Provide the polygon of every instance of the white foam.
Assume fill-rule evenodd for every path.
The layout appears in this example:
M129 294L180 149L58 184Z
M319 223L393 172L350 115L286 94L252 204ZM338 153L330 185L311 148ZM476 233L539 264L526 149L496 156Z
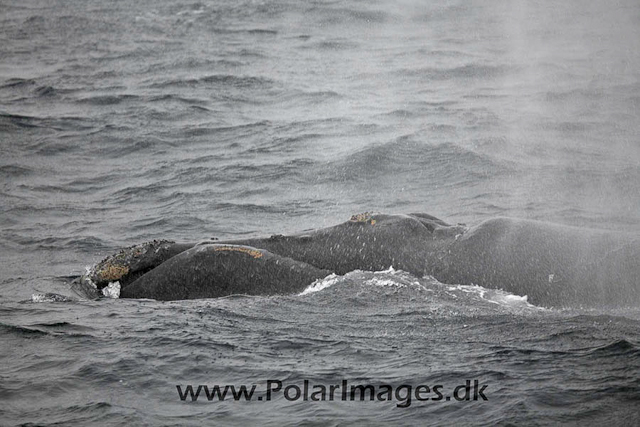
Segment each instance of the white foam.
M365 284L370 285L384 287L389 286L402 288L406 286L406 285L395 280L387 278L382 278L374 277L370 279L365 281Z
M457 290L463 292L476 294L480 296L480 297L484 297L485 292L486 293L487 289L482 287L478 285L450 285L449 287L448 285L448 290L453 291Z
M389 268L385 270L375 271L373 272L374 276L376 273L377 275L382 274L394 274L398 271L391 266Z
M488 301L498 304L514 307L525 306L533 308L537 306L528 303L528 295L521 296L513 294L498 290L488 298L484 298Z
M529 303L527 295L521 296L497 289L488 289L478 285L454 285L452 286L447 286L448 291L457 291L476 295L478 298L493 304L514 308L523 308L521 307L541 309L540 308Z
M319 279L315 281L298 295L305 295L317 292L330 287L339 282L342 277L335 274L331 274L322 279Z
M33 303L57 302L71 302L76 301L75 298L69 297L64 295L53 293L33 293L31 299Z
M51 300L50 298L49 300L45 294L36 293L38 294L32 294L32 296L31 298L33 303L50 302Z
M85 266L85 273L83 277L81 277L81 280L86 283L90 284L92 286L97 289L97 285L95 284L91 278L93 276L94 272L94 266Z

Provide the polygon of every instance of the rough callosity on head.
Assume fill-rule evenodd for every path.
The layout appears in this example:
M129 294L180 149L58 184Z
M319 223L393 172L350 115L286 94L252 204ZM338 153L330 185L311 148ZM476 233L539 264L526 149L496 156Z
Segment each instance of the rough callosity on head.
M130 268L125 265L107 264L100 270L96 273L99 281L106 281L110 282L118 280L130 272Z
M106 286L108 283L121 280L129 274L147 269L153 267L158 264L158 258L163 258L160 253L169 249L175 243L167 240L156 240L132 246L106 258L90 269L86 277L99 288Z
M220 252L221 251L229 251L245 253L255 258L262 258L263 254L260 250L252 248L240 246L230 245L228 246L215 247L214 251Z
M352 222L369 223L373 226L376 222L375 218L374 220L373 218L373 214L369 212L363 212L365 213L356 214L352 215L349 221Z

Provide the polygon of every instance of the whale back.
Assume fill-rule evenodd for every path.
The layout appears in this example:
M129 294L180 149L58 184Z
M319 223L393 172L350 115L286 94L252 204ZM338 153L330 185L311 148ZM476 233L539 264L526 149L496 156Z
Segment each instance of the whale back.
M312 265L318 268L332 271L337 274L344 274L356 270L378 271L393 267L419 275L428 274L436 267L446 247L454 238L454 233L439 233L452 228L447 223L427 214L395 215L373 214L365 213L352 216L350 220L335 226L308 231L288 236L276 235L266 238L232 240L220 243L245 245L259 248Z
M327 276L332 272L314 267L310 265L271 253L265 250L247 246L220 244L207 244L194 247L177 255L140 277L121 291L121 298L151 298L159 300L174 300L221 297L235 294L258 295L273 295L300 292L316 280Z

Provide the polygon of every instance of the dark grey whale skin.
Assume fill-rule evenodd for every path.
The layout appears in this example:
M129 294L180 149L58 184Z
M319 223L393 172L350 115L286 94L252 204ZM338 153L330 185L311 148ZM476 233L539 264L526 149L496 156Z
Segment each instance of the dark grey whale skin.
M438 220L414 215L373 215L366 221L349 221L327 228L312 230L289 236L276 235L269 238L244 239L227 241L222 243L244 245L264 249L282 256L289 257L340 274L345 274L356 269L365 270L377 270L386 269L390 266L420 275L435 269L440 265L438 254L451 243L450 234L435 235L433 231L452 228Z
M473 227L452 226L427 214L375 215L370 218L376 223L351 221L335 226L290 236L282 236L266 239L246 239L227 242L261 248L342 274L355 269L378 270L392 266L412 273L418 276L431 275L441 282L451 284L476 285L528 296L528 301L536 305L556 307L575 306L632 306L640 304L640 234L635 234L574 227L538 221L507 218L489 219Z
M439 275L439 280L449 283L476 284L489 288L499 288L520 295L527 295L529 302L537 305L555 307L571 307L638 306L640 302L640 234L573 227L545 222L507 218L497 218L488 220L471 229L455 242L448 257L450 268Z
M332 273L292 259L279 256L264 250L244 246L209 244L196 246L177 255L140 277L121 291L121 298L152 298L158 300L178 300L221 297L235 294L258 295L274 295L300 292L316 280L325 277Z
M380 270L392 267L410 272L418 276L431 275L441 282L451 284L478 285L528 296L530 302L537 305L555 307L578 306L634 306L640 303L639 277L640 234L580 228L537 221L506 218L490 219L470 228L460 225L450 225L428 214L416 213L405 215L359 215L342 224L292 235L232 240L198 245L160 264L123 289L121 297L176 299L214 297L237 293L266 295L299 292L315 280L331 273L342 274L355 270ZM232 245L263 250L263 257L255 258L241 252L226 253L212 250L197 252L197 248ZM299 271L287 276L289 270ZM181 244L184 249L192 245Z

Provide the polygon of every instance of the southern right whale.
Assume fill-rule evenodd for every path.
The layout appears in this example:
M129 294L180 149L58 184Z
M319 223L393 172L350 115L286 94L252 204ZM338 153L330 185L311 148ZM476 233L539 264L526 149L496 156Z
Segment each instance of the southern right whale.
M471 227L452 225L425 213L395 215L367 213L353 216L349 221L331 227L309 230L298 234L208 242L196 244L155 241L132 247L105 259L80 279L80 283L89 283L99 288L117 279L122 285L121 298L152 298L163 300L216 297L239 293L262 295L296 293L301 291L315 280L332 273L343 274L355 270L382 270L391 267L409 272L419 277L429 275L444 283L471 285L500 289L519 295L527 295L530 303L545 306L627 306L640 304L639 276L640 234L574 227L538 221L508 218L489 219Z

